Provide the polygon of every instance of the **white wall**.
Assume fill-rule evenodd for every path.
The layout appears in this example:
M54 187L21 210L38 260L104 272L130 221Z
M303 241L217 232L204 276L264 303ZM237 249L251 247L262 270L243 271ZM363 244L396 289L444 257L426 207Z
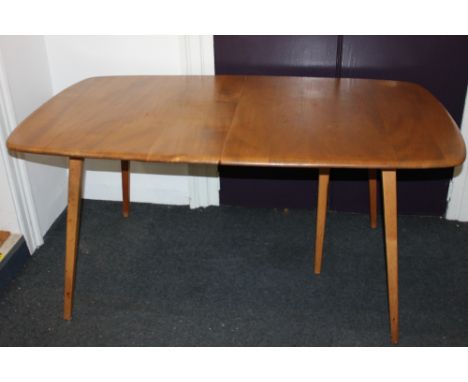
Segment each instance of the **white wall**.
M88 77L107 75L152 75L156 74L175 75L187 73L188 71L201 73L201 68L197 67L196 55L200 56L200 39L196 40L194 45L190 39L183 36L45 36L52 83L53 93L56 94L65 88ZM131 201L167 204L189 204L191 200L191 172L188 165L164 165L160 164L131 162ZM87 160L84 187L84 198L106 200L121 200L120 165L118 161L105 161ZM205 60L209 66L209 71L213 71L213 48L211 39L211 46L204 45ZM216 188L216 177L214 185L212 176L210 186ZM215 202L210 204L216 204L218 196L214 195ZM197 177L203 181L204 176ZM189 64L195 62L194 66Z
M2 62L6 77L9 97L13 106L14 117L10 118L19 123L32 112L52 96L52 87L44 37L40 36L0 36L0 48L2 55ZM66 161L62 158L31 155L25 155L26 167L37 216L40 233L44 235L50 226L66 206Z
M8 180L4 162L2 157L0 155L0 230L4 230L17 233L20 233L17 216L10 190L11 186Z
M468 157L464 164L455 168L454 171L454 178L452 179L451 186L449 190L449 198L447 207L446 218L450 220L455 220L468 222ZM465 142L468 146L468 92L467 92L464 109L463 117L461 127L461 131Z
M45 36L54 94L75 83L85 78L102 75L112 75L165 74L170 75L182 74L183 70L180 45L180 38L176 36Z

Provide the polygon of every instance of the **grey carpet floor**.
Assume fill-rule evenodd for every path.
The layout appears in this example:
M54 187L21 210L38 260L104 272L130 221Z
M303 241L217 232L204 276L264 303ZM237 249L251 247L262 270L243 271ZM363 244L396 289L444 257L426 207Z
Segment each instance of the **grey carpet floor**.
M225 207L191 210L187 207L174 207L132 203L129 219L121 218L119 202L83 201L82 219L73 320L67 323L61 319L64 263L65 215L61 215L46 236L45 243L32 257L14 280L0 291L0 346L389 346L389 336L383 232L381 222L378 229L370 230L367 215L329 212L328 216L322 275L314 276L312 272L315 221L315 211L235 208ZM400 346L468 346L468 225L431 217L400 216L399 220L400 276Z

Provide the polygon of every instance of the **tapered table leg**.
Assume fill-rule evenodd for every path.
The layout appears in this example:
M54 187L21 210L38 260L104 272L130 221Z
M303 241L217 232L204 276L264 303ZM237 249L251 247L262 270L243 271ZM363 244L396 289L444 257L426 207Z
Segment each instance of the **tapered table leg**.
M314 274L320 274L321 270L323 249L323 245L325 228L327 208L328 193L330 170L328 169L320 169L319 172L318 199L317 209L316 232L315 253Z
M81 158L70 158L69 163L68 205L67 212L66 243L65 272L64 299L64 320L70 320L72 316L73 297L77 249L79 228L79 222L82 180L83 164L84 160Z
M122 211L123 217L128 217L129 213L130 198L129 181L129 161L122 160L121 162L122 182L122 194L123 198Z
M399 339L398 284L398 258L397 235L397 201L396 174L396 170L382 170L384 205L385 236L386 250L387 274L389 312L391 335L391 342L396 345Z
M377 185L376 170L374 169L370 169L369 172L369 196L370 218L370 223L372 229L377 228Z

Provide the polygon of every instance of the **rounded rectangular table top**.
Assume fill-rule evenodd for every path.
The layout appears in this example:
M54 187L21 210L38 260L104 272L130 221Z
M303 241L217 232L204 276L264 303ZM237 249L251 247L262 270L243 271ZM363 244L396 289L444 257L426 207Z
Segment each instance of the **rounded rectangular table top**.
M76 157L118 159L175 163L192 163L240 165L364 168L430 168L455 166L463 162L465 155L465 146L458 127L443 106L424 88L412 83L380 80L221 75L223 76L119 76L90 78L69 87L48 101L21 123L10 136L7 143L9 150Z

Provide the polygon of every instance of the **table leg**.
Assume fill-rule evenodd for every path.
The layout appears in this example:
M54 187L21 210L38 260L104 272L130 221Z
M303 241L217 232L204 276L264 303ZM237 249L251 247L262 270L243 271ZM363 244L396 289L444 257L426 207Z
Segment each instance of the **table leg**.
M318 199L317 209L316 230L315 255L314 274L320 274L322 261L323 247L324 236L326 219L327 207L328 192L330 171L329 169L319 169Z
M369 172L369 191L370 223L372 229L377 228L377 183L376 170L374 169L370 169Z
M129 198L130 200L129 193L130 195L129 186L129 161L123 160L121 161L122 183L122 194L123 198L122 211L123 217L127 218L129 214L129 207L130 203Z
M66 234L66 246L65 269L64 304L64 320L70 320L72 315L73 294L75 277L75 271L77 250L79 226L79 221L81 194L83 164L84 160L81 158L69 158L69 173L68 196L67 221Z
M384 205L385 237L386 251L387 273L389 312L391 334L391 342L397 345L399 338L399 324L398 301L398 258L397 235L397 201L396 174L396 170L382 170Z

